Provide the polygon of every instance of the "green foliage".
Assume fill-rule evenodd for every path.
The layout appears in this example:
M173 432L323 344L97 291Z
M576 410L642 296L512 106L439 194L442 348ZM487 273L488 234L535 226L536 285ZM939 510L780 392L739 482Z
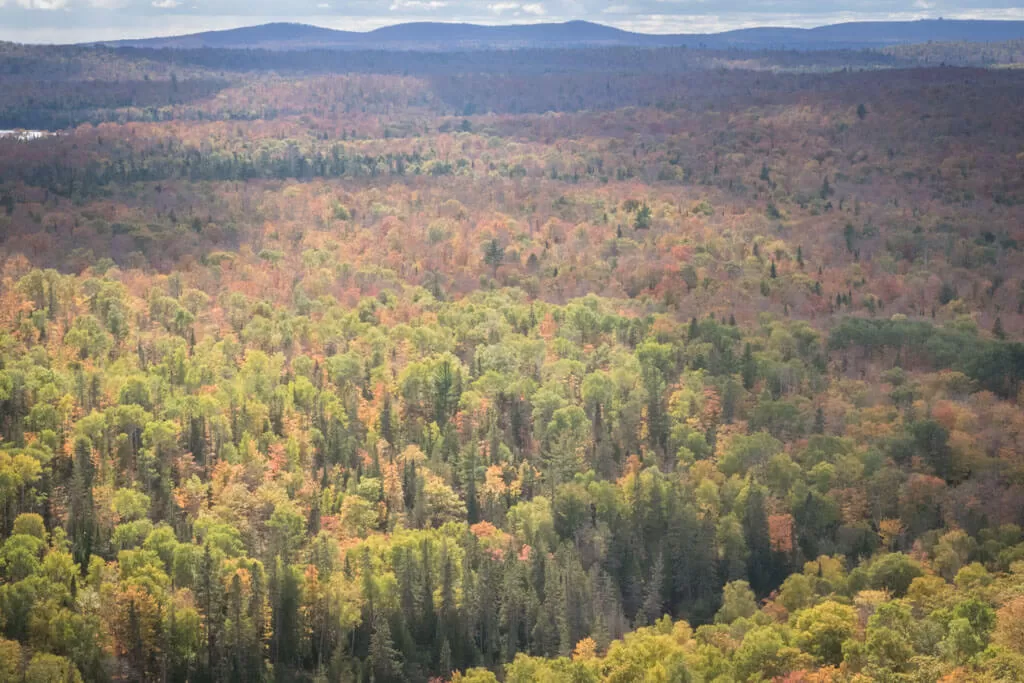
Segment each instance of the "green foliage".
M5 141L0 179L0 680L265 681L749 681L778 679L1017 680L1024 676L1024 543L1020 523L1024 292L1019 286L1020 131L1000 118L1019 104L1019 77L1001 70L966 80L954 70L874 69L911 58L856 53L743 55L698 50L477 52L460 56L267 52L138 55L99 49L5 47L0 72L18 81L0 108L9 120L94 123L34 142ZM864 74L848 64L872 66L871 110L828 93L863 91ZM965 118L963 102L986 102Z

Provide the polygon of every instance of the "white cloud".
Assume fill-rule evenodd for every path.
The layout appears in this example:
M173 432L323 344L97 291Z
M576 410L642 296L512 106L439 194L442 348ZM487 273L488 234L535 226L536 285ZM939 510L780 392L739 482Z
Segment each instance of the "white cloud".
M330 3L325 2L321 2L317 4L317 8L320 9L328 9L331 7Z
M441 0L396 0L389 7L390 11L407 10L434 10L443 8L448 6L448 2Z
M161 9L173 9L180 6L182 3L177 0L153 0L151 4L153 7Z
M17 0L17 4L24 9L39 10L54 10L63 9L67 4L66 0Z
M131 3L131 0L87 0L88 5L94 8L107 10L125 8Z
M539 3L530 3L524 4L516 2L499 2L488 5L488 9L495 14L504 14L508 13L515 17L519 17L523 15L544 16L547 12L543 4Z

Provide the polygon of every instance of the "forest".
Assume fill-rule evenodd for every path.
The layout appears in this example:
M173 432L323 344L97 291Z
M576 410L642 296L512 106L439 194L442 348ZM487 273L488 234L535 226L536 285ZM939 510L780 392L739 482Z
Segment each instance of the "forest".
M0 44L0 126L50 131L45 137L0 137L0 683L166 682L495 683L991 682L1024 680L1024 69L983 68L1016 60L1020 45L931 44L872 51L812 53L619 48L452 53L189 51L93 47L39 48Z

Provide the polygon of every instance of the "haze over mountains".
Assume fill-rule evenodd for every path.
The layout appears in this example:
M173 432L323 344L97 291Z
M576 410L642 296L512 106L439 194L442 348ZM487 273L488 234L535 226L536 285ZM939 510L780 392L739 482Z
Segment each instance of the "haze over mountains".
M736 30L713 34L643 34L585 21L523 25L492 26L448 23L406 23L364 32L343 31L296 23L273 23L249 27L168 37L109 41L102 44L119 47L170 48L187 49L210 48L287 50L296 49L414 49L425 50L506 49L527 47L618 46L654 47L677 46L721 48L854 49L934 41L951 42L993 42L1024 39L1024 21L946 20L939 19L908 22L855 22L829 25L810 29L763 27Z

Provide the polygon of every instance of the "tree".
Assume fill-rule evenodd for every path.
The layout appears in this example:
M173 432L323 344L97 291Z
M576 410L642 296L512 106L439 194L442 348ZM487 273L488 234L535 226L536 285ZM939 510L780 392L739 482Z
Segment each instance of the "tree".
M20 644L15 641L0 639L0 683L20 683L21 679L20 671L22 659L22 653Z
M803 609L809 605L814 596L814 590L810 578L800 572L787 577L781 586L777 600L791 614Z
M82 677L78 670L67 658L54 655L40 653L33 656L25 671L25 683L82 683Z
M484 249L484 262L492 268L492 277L496 277L497 268L504 262L505 250L495 237L486 243Z
M1004 647L1017 653L1024 655L1024 595L1010 600L996 612L996 624L993 636L993 640Z
M743 580L737 580L726 584L723 593L722 605L715 617L715 623L729 624L739 618L750 618L757 610L757 605L754 594L748 582Z
M652 216L652 211L650 207L647 203L643 203L638 209L634 219L634 229L639 230L646 230L650 228Z
M742 681L755 680L755 676L773 679L787 673L786 660L783 655L785 644L780 633L775 629L767 626L754 628L747 632L733 656L733 662L736 680Z
M390 626L386 617L379 610L374 613L372 624L372 632L369 645L369 665L371 673L370 680L376 683L397 683L403 680L401 654L395 649L392 639Z
M773 588L777 572L767 517L764 507L764 493L760 486L751 482L748 486L742 522L745 542L748 550L747 573L750 583L755 592L764 596Z
M854 635L857 629L857 614L853 607L832 601L827 601L796 613L794 627L797 632L797 642L800 648L813 656L821 663L832 666L840 666L843 660L843 643Z
M909 671L915 653L913 645L916 628L913 617L905 607L895 603L886 603L878 606L877 611L869 618L865 643L870 671L881 673L904 673Z
M76 562L83 566L87 565L93 548L95 529L95 513L93 499L93 481L95 468L92 459L92 443L88 437L80 436L75 440L73 450L73 469L70 502L70 513L68 518L69 532Z
M883 556L871 564L869 568L870 584L872 588L888 590L897 597L901 597L905 595L914 579L922 575L922 570L919 564L909 557L901 553L891 553Z

